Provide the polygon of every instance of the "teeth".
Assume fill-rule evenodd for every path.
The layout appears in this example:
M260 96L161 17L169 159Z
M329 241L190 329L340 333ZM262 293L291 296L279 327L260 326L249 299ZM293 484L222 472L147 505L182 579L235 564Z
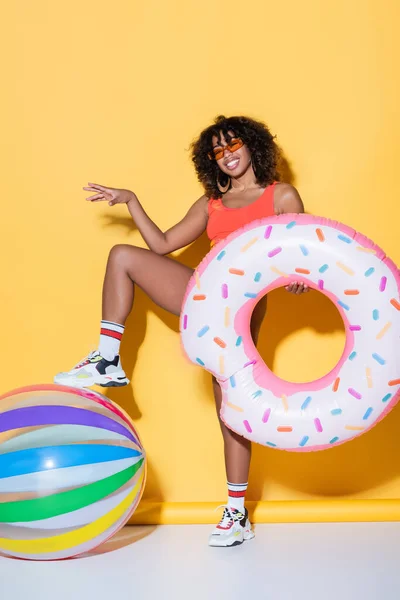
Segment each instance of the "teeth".
M227 164L228 167L232 166L238 163L239 161L239 159L234 159L236 160L233 160L228 163Z

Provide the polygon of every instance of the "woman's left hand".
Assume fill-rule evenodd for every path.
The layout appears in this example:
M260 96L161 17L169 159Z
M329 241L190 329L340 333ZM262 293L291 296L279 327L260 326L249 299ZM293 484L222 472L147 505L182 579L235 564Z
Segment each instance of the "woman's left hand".
M294 282L284 288L289 292L294 294L299 295L303 293L309 292L310 288L302 282Z

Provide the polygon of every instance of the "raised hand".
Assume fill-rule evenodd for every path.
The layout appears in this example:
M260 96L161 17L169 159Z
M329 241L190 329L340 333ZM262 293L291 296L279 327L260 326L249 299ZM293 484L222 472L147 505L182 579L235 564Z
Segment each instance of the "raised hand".
M116 204L127 204L131 200L136 198L135 194L131 190L113 188L102 186L98 184L88 182L89 187L85 187L82 189L92 192L96 194L85 199L91 202L96 202L107 201L110 206L114 206Z

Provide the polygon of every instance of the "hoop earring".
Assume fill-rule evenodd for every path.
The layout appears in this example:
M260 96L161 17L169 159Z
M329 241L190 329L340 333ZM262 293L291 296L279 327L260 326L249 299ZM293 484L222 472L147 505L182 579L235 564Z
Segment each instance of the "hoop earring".
M219 182L220 173L218 173L217 176L217 186L220 192L223 194L229 190L231 183L231 178L228 176L227 184L225 186L221 185L220 180Z
M256 172L256 168L255 165L253 161L253 158L251 158L251 165L254 173L257 178Z

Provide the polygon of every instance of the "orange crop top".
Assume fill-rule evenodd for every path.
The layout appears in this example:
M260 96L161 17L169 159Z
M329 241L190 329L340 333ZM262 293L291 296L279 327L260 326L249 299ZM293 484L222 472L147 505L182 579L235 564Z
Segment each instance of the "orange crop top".
M274 189L277 182L275 182L266 188L258 199L246 206L238 208L229 208L224 206L221 199L215 199L211 198L208 202L208 215L207 234L213 247L217 243L225 238L231 233L255 220L275 215L274 206Z

